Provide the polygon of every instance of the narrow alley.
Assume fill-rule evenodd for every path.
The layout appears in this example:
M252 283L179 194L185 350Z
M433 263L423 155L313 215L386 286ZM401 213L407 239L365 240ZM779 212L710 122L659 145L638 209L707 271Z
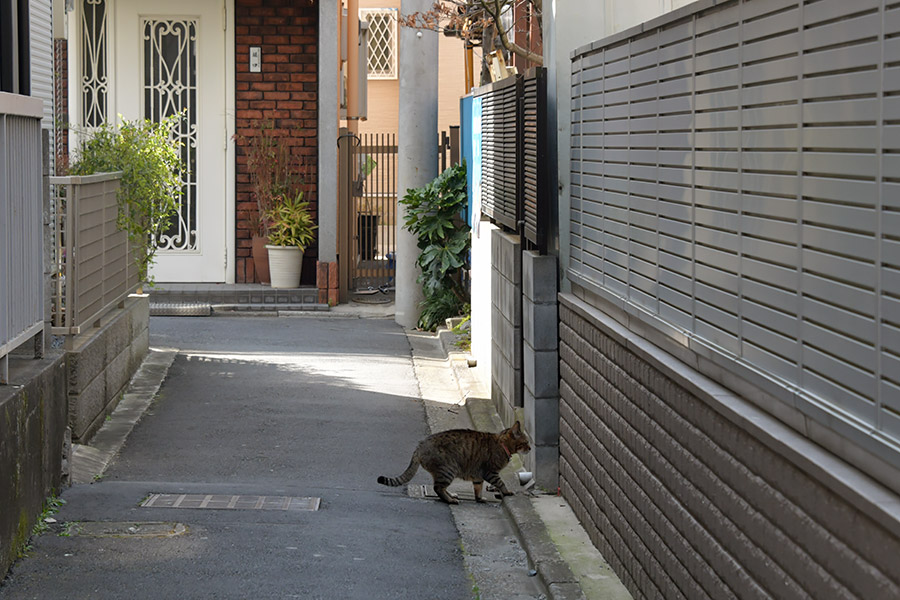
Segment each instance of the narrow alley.
M197 318L151 318L151 347L178 349L159 393L103 476L90 484L79 484L63 492L64 503L51 530L34 539L30 555L13 566L0 598L471 598L478 594L464 568L463 547L448 506L432 500L408 498L405 488L389 489L375 484L377 475L403 470L417 441L428 433L407 337L401 328L388 319L233 317ZM195 508L140 507L152 494L187 495L215 496L320 498L319 510L214 510ZM527 579L524 555L512 538L498 540L513 551L510 568L521 573L534 594L508 589L506 597L540 597L533 579ZM481 513L503 520L497 504L476 506ZM413 482L430 483L427 473L420 472ZM104 522L103 532L91 525Z

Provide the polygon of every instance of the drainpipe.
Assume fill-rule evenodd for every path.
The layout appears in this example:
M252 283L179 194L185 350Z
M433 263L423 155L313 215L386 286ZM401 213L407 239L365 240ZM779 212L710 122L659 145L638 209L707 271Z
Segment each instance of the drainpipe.
M360 91L359 87L360 75L360 70L366 67L359 65L359 0L347 0L347 127L353 134L358 133L358 123L360 119Z
M438 148L437 130L438 84L438 32L399 26L399 82L398 197L402 198L408 189L424 186L437 176ZM415 263L419 253L416 237L402 227L406 213L404 205L398 206L395 312L395 321L405 328L415 328L419 314L419 305L423 299L421 287L417 280L419 270ZM401 0L402 15L430 10L434 0Z

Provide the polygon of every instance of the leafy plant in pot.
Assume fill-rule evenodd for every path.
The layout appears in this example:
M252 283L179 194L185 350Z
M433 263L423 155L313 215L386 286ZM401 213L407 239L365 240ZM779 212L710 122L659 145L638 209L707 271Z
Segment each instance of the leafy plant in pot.
M313 242L316 227L308 202L303 201L303 192L297 192L294 196L284 195L277 199L264 215L268 225L269 244L267 244L269 268L272 288L294 288L299 287L302 266L303 252Z
M246 163L250 178L252 196L256 201L257 209L249 215L251 235L251 257L253 258L257 280L262 283L269 283L270 279L266 246L269 242L269 223L266 215L282 197L296 195L303 183L302 167L298 162L298 158L291 153L291 146L285 142L286 132L276 128L275 122L269 119L254 123L254 131L248 135L235 135L235 139L243 147L247 159Z

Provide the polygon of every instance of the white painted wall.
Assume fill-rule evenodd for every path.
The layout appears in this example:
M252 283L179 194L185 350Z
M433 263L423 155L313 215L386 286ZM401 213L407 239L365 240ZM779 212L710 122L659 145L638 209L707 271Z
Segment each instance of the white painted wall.
M471 246L471 287L470 291L472 312L471 321L471 355L478 361L474 372L479 381L489 389L491 380L491 262L491 233L498 228L484 220L477 229L473 227Z

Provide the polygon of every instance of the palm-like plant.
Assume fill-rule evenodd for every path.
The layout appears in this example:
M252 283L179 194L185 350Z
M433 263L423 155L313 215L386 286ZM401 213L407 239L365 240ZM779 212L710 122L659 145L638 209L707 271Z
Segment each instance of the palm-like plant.
M295 196L281 196L266 210L265 217L269 225L269 244L274 246L297 247L304 250L313 242L316 227L308 202L304 201L302 192L298 192Z

